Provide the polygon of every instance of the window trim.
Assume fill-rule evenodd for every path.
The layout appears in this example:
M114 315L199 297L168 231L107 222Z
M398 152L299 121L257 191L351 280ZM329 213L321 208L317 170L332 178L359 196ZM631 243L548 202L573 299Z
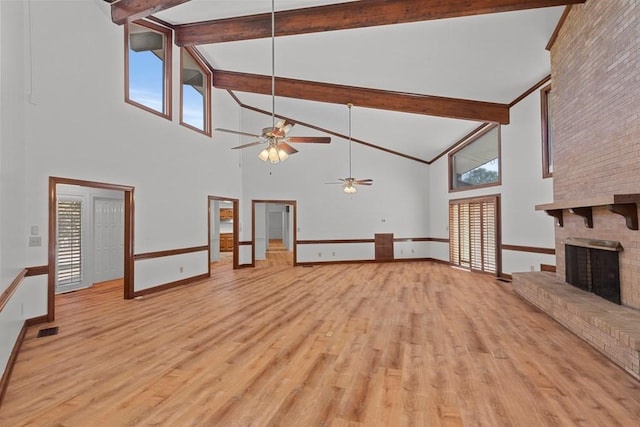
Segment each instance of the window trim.
M212 122L212 72L202 58L198 51L190 46L188 47L182 47L180 50L180 78L179 82L180 86L180 116L179 121L181 125L187 128L210 137L212 136L211 124ZM204 109L203 113L204 129L200 129L189 124L183 121L184 114L183 91L183 76L184 64L183 55L185 50L200 67L204 73L205 79Z
M501 126L497 123L491 123L473 135L461 145L448 153L448 188L450 193L472 190L497 186L502 185L502 174L501 167L502 169L501 148ZM481 184L458 188L453 188L453 157L459 152L492 130L497 127L498 131L498 166L498 180L494 183Z
M172 120L172 52L173 42L171 29L143 20L136 20L131 23L142 26L161 33L164 35L164 43L165 57L163 62L164 70L164 83L163 112L161 112L130 99L129 88L130 90L129 77L129 27L130 23L124 24L124 63L125 71L124 75L125 97L125 102L166 119Z
M550 120L548 107L551 99L551 84L549 84L540 89L541 117L541 127L542 149L542 177L545 178L553 177L553 173L550 168L553 166L550 162L549 149L549 125Z

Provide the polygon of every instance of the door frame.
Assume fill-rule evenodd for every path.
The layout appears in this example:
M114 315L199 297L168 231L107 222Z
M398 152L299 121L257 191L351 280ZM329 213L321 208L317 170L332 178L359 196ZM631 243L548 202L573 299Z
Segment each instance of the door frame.
M239 199L220 196L215 196L209 195L207 199L207 243L208 241L207 250L207 255L209 268L208 269L208 277L211 277L211 201L223 201L232 202L233 208L233 246L232 250L233 264L233 269L239 269L239 253L238 249L239 219Z
M298 212L296 200L252 200L252 253L251 266L255 268L255 257L256 235L255 231L256 229L256 204L260 203L269 204L281 204L293 206L293 249L292 247L293 255L293 266L298 266L297 257L297 218Z
M55 281L56 259L57 221L57 185L61 184L120 191L124 191L124 255L123 259L124 267L124 299L134 299L134 187L114 184L49 176L49 197L48 208L49 212L48 255L48 281L47 304L47 322L55 321Z

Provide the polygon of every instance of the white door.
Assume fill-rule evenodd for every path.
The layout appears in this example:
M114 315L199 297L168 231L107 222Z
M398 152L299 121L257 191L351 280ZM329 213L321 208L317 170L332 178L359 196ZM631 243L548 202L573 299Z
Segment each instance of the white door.
M94 276L93 281L97 283L110 280L118 279L123 277L124 253L124 205L123 200L119 199L101 198L94 198Z
M57 199L57 214L56 269L55 288L57 293L67 292L86 287L84 283L84 247L85 239L84 232L83 201L82 197L62 196Z

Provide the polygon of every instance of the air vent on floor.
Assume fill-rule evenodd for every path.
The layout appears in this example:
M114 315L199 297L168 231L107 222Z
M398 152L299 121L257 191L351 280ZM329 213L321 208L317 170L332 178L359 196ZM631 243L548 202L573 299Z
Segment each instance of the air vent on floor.
M39 337L37 338L55 335L59 334L58 333L58 328L57 326L55 327L46 328L39 330L37 337Z

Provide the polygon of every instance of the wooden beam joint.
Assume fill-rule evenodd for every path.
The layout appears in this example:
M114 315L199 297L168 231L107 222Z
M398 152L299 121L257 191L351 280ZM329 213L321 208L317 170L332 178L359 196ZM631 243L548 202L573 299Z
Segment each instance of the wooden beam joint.
M168 9L191 0L120 0L111 4L111 12L112 22L120 25L147 17L157 12Z

